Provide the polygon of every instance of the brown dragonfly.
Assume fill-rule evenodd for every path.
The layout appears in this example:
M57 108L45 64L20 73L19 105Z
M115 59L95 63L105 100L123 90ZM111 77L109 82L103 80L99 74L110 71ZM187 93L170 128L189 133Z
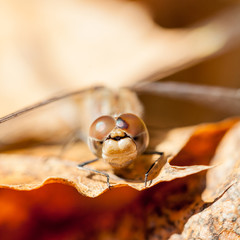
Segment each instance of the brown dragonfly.
M34 143L48 144L56 141L61 142L62 146L60 156L64 153L65 149L74 142L81 140L86 142L96 157L75 166L76 167L99 174L106 176L109 189L110 187L110 177L108 173L94 169L86 167L87 165L102 159L114 169L123 169L128 167L132 164L137 163L140 155L158 155L158 158L149 167L145 174L144 178L145 186L147 185L149 174L153 168L163 157L164 153L156 151L148 148L150 140L148 128L170 128L176 125L176 122L181 125L188 125L196 122L181 122L182 116L189 116L194 114L185 109L185 112L180 110L175 111L178 107L175 102L173 108L168 109L168 113L164 112L166 105L166 99L177 99L178 104L180 100L192 104L195 102L198 106L204 105L212 111L218 111L214 118L210 119L206 119L207 114L202 114L202 121L218 120L233 115L238 115L240 112L240 93L238 89L210 86L196 85L187 83L167 82L152 82L146 83L138 84L128 88L122 88L117 91L102 87L93 87L64 94L53 97L10 114L0 119L0 148L3 152L7 149L13 148L19 143L29 146ZM175 116L169 117L178 121L172 121L167 120L164 124L149 117L147 124L143 121L144 111L146 120L149 113L148 109L163 118L170 113L176 112ZM165 97L162 108L157 99L150 102L149 107L145 111L140 100L155 98L154 97L160 98ZM45 126L44 120L48 119L48 126ZM58 126L62 126L59 132ZM195 117L199 119L199 115ZM36 134L38 138L36 141Z

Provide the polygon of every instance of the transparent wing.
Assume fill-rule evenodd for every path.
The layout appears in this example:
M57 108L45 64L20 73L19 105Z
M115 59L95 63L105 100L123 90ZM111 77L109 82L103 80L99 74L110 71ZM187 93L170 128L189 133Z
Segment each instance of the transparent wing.
M145 114L144 114L147 125L156 128L161 129L191 125L207 122L218 121L230 117L240 115L240 89L219 87L177 82L152 82L148 83L135 85L132 89L136 92L144 104Z
M83 120L84 114L83 103L86 96L95 91L101 89L101 87L97 87L93 88L85 89L57 96L38 103L15 112L4 117L0 118L0 150L5 150L17 145L19 146L39 143L39 142L47 144L53 144L66 141L66 138L70 136L74 132L78 131L83 128Z
M49 99L8 115L0 119L0 150L8 149L16 145L20 145L24 144L28 146L37 143L52 144L65 142L68 137L75 132L79 132L82 139L86 138L89 124L101 113L108 114L114 105L114 101L112 92L102 87L96 87L77 91L55 97ZM133 86L132 90L136 91L144 105L144 115L147 125L154 129L162 129L192 125L203 122L217 121L231 116L240 114L240 98L238 89L224 88L172 82L154 82L143 85ZM93 115L88 113L94 113Z

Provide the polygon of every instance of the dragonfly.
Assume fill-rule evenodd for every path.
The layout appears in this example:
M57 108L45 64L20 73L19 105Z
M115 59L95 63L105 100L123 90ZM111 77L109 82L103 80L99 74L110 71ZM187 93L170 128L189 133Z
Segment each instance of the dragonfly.
M195 102L212 107L231 115L238 115L240 111L240 92L238 89L199 85L187 83L167 82L149 82L135 85L127 88L123 88L116 90L100 86L83 89L56 96L17 111L4 117L0 118L0 149L6 149L11 146L20 139L24 139L24 136L27 130L21 126L24 116L27 121L27 126L32 125L31 131L38 131L38 127L37 123L40 117L47 118L52 117L40 110L49 107L48 112L54 109L60 108L65 124L76 127L70 129L71 134L63 144L61 153L74 141L81 140L85 141L96 158L81 163L76 166L81 169L106 176L108 188L111 188L109 173L86 167L92 163L101 160L105 161L112 169L125 169L134 164L138 163L139 156L144 155L153 155L157 154L158 158L153 162L147 170L144 177L144 183L146 188L148 181L148 177L155 165L164 158L164 152L157 151L148 149L150 139L148 128L143 120L144 110L138 95L145 94L163 96ZM47 132L47 138L41 140L46 142L51 140L51 130L49 127L43 135ZM66 138L66 132L63 135L55 136L55 138ZM162 112L156 106L152 106L155 111ZM17 129L23 129L23 131L16 134ZM36 114L35 120L29 116ZM54 117L52 127L56 124Z

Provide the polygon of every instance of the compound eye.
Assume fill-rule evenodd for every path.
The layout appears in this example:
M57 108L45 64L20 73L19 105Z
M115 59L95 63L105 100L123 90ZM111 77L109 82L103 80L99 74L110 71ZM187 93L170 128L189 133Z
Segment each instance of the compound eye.
M130 136L134 137L147 131L144 123L140 118L133 114L127 113L119 116L116 121L116 124L118 128L122 129L127 132Z
M116 124L115 120L113 117L109 116L105 115L107 116L102 116L98 118L91 124L89 134L90 137L100 141L103 141L110 133L115 126Z

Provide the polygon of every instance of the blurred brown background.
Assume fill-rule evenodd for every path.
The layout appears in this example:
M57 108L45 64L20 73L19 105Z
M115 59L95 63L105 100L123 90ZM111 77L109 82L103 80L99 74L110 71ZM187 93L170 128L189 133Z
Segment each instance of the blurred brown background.
M179 1L113 1L105 0L100 2L95 0L88 1L64 0L58 1L54 0L46 1L29 0L19 1L10 0L0 2L0 112L2 116L13 111L59 92L100 84L114 87L131 84L143 79L158 79L167 75L167 80L186 81L235 87L239 87L240 69L240 45L237 33L228 44L236 46L222 55L206 60L224 47L225 42L220 41L222 36L212 27L192 38L192 26L198 30L197 26L208 26L211 21L216 20L215 14L219 14L230 9L232 17L239 15L239 1L226 1L222 0L206 1L183 0ZM232 24L231 18L227 17L221 29L221 34L232 28L236 33L240 26ZM178 71L183 68L187 69L171 76L172 72ZM188 67L198 62L203 62L192 67Z

